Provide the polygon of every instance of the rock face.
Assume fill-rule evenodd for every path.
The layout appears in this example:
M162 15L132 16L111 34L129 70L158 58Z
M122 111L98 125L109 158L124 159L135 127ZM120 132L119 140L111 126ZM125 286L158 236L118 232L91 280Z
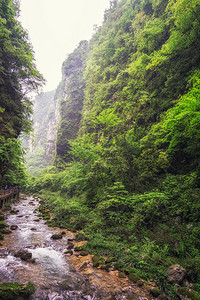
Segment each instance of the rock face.
M26 155L26 166L29 173L33 174L33 168L36 175L38 168L39 172L41 169L46 167L51 164L55 157L56 142L57 132L57 126L59 122L60 117L59 106L59 95L55 91L51 91L36 96L33 102L33 134L27 138L22 138L22 144L24 148L28 149Z
M70 152L70 145L69 141L77 138L80 127L80 123L82 115L82 111L84 98L84 94L85 80L83 75L85 68L85 61L87 56L88 48L88 41L81 41L77 47L72 54L70 54L64 62L62 68L62 80L56 92L57 93L56 97L60 100L60 120L58 128L56 144L56 157L57 161L61 160L67 162L71 161L72 158Z
M46 140L45 147L45 158L48 163L51 163L53 160L55 156L56 144L57 130L57 126L59 122L60 118L59 100L57 97L57 95L56 94L54 98L53 109L49 115L48 119L47 130Z
M168 278L167 278L169 282L173 283L174 284L178 284L183 281L184 278L186 273L185 269L181 266L177 264L173 265L172 265L168 268L167 272Z

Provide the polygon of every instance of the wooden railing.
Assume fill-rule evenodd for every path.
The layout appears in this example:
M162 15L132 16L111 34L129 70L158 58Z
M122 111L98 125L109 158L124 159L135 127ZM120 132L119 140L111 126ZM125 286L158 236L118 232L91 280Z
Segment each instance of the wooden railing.
M0 209L3 208L5 208L3 207L14 199L18 200L19 198L19 189L8 189L6 190L0 190Z

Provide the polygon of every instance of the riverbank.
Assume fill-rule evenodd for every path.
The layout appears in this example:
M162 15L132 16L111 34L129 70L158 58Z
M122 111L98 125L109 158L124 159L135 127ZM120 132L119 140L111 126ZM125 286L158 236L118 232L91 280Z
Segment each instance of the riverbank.
M64 229L48 227L45 223L46 221L41 218L39 211L39 199L28 196L23 196L19 202L12 205L12 211L5 212L6 222L10 229L13 225L17 226L10 235L5 235L0 248L1 260L0 282L2 283L15 281L21 284L25 284L29 281L33 282L37 288L31 300L41 299L115 299L154 299L149 291L150 285L146 286L140 287L129 280L127 276L120 275L118 270L110 269L109 272L93 266L92 256L88 254L83 256L80 251L75 251L76 247L84 244L85 242L75 240L77 234ZM15 256L15 253L20 250L24 250L32 254L31 259L27 261ZM61 234L63 238L55 239L51 237L56 234ZM69 253L69 243L73 244L73 254Z

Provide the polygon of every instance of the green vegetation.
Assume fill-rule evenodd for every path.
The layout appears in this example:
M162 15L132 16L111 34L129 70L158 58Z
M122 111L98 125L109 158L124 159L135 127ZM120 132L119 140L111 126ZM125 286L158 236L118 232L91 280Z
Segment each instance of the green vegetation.
M62 166L63 161L68 163L72 158L69 150L70 148L69 140L77 139L78 132L80 128L81 114L83 105L85 82L83 76L88 48L88 41L81 41L78 46L73 53L69 55L63 64L62 69L63 78L57 90L56 95L60 101L60 108L61 120L59 126L57 135L56 148L56 164Z
M199 20L200 6L199 1L171 0L137 0L111 1L110 9L105 12L105 20L89 43L84 61L79 59L83 48L79 45L63 64L63 79L59 89L67 92L66 100L61 104L61 123L58 136L56 166L47 169L37 176L30 178L26 191L40 194L47 202L47 206L55 213L55 218L48 223L75 231L81 231L80 235L87 236L86 243L79 251L83 250L91 253L98 257L94 264L108 269L111 265L143 284L140 279L153 279L160 285L161 289L173 299L177 299L174 286L167 281L167 269L170 264L179 263L187 270L187 278L199 291L200 270L198 266L200 245L199 241L200 197L200 159L199 155L200 135L199 130L200 112L200 63ZM115 261L105 264L104 257L115 257ZM75 127L73 116L78 113L79 117ZM74 71L79 75L75 82ZM73 108L73 114L68 111L68 107Z
M31 104L30 99L25 95L30 91L37 90L44 80L36 68L33 55L32 47L29 42L27 34L17 19L19 12L18 1L13 0L2 0L0 4L0 186L5 185L19 185L26 180L25 170L23 166L23 153L21 149L20 143L17 139L21 132L30 132L31 126L31 122L29 118L31 113Z
M3 300L15 300L20 297L21 297L24 299L28 299L30 295L34 293L35 289L34 285L33 284L29 282L27 285L24 285L16 283L8 283L0 284L0 298Z
M120 271L122 276L128 275L130 279L141 283L150 278L159 284L161 291L155 289L152 293L157 294L164 291L171 299L177 299L174 286L167 281L167 269L171 264L180 263L187 271L187 280L193 284L197 291L191 293L184 287L178 291L194 298L198 297L200 274L199 262L200 238L199 222L200 218L200 133L199 129L200 113L200 41L199 37L200 13L200 0L122 0L110 2L110 9L106 11L102 27L98 28L89 43L82 41L63 64L63 78L56 92L55 99L60 99L61 117L56 143L56 157L54 165L45 169L36 176L30 177L26 187L27 192L40 194L46 202L41 205L40 213L47 219L47 223L78 232L77 239L86 239L86 243L80 248L74 248L83 254L92 253L98 258L94 264L108 270L112 266ZM6 124L6 107L0 103L1 122L4 124L0 147L1 175L8 176L14 183L13 167L19 171L23 168L18 162L21 156L20 145L15 147L15 138L22 129L21 123L13 127L17 132L11 134L11 113ZM3 29L7 26L6 36L12 38L8 33L11 28L5 17L0 24ZM9 15L15 23L13 6L9 6ZM22 109L20 115L27 129L27 120ZM53 220L49 220L49 209L53 211L55 216ZM22 52L24 43L22 39L18 45ZM19 80L23 67L15 74ZM26 71L29 79L33 76L30 69ZM41 78L35 70L36 78L40 84ZM4 11L7 6L0 4L0 11ZM6 100L12 101L9 92ZM18 102L14 94L13 101ZM11 57L16 59L13 51ZM27 112L31 107L26 105ZM19 118L18 109L15 113ZM12 2L3 0L7 4Z
M31 152L27 152L25 156L25 163L26 169L28 173L28 174L37 175L43 168L48 167L49 164L48 163L46 160L45 156L45 152L44 145L42 146L37 148L33 151Z
M47 144L50 143L52 149L55 148L55 141L56 133L55 128L52 128L50 133L49 130L49 124L55 123L54 117L55 113L54 110L55 100L54 102L55 91L51 91L37 95L34 99L33 104L34 104L33 109L33 132L29 135L21 135L22 143L22 147L25 148L25 166L27 170L28 174L36 175L38 173L44 168L52 164L53 157L53 153L46 151Z

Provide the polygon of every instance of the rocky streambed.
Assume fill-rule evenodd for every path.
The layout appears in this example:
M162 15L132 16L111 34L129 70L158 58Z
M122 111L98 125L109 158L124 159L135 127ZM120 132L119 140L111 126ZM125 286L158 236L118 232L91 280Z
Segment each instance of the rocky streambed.
M18 203L13 204L11 212L5 213L6 221L12 233L5 235L0 248L0 283L16 282L20 284L27 284L30 280L36 287L34 294L29 298L33 300L60 300L69 299L71 300L88 299L133 300L148 300L153 298L149 291L149 287L139 287L131 282L126 276L120 276L119 272L114 270L106 271L99 269L93 268L92 259L90 255L82 255L78 252L72 254L68 250L70 242L74 240L74 234L66 230L62 230L57 228L49 228L43 219L38 217L37 212L39 205L38 199L33 197L28 196L20 199ZM61 234L63 239L53 239L52 236L56 234Z

